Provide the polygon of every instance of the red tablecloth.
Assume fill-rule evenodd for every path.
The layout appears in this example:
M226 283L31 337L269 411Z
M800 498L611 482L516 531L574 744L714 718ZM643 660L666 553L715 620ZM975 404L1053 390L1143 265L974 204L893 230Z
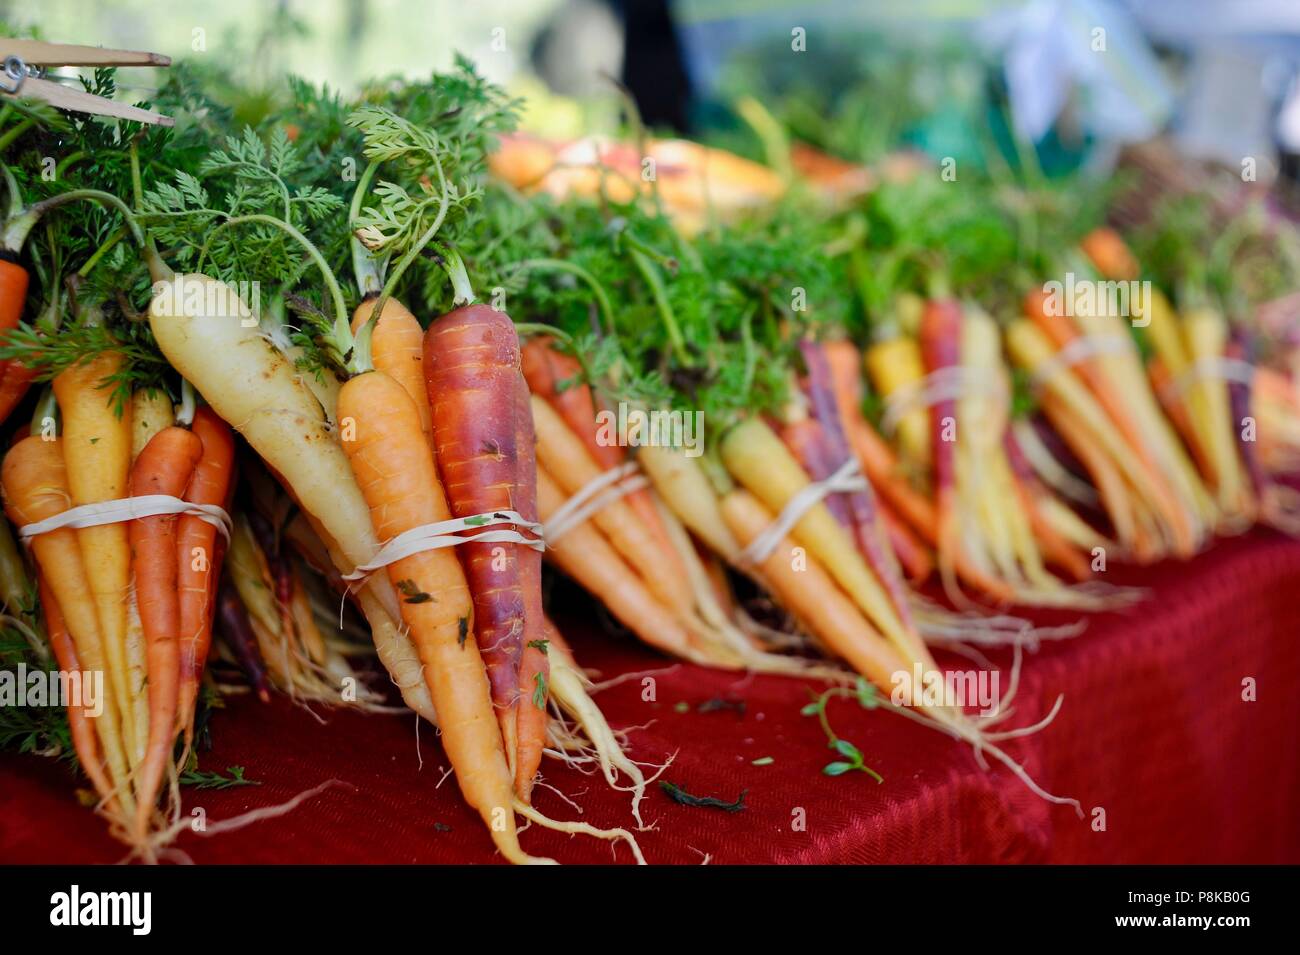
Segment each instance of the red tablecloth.
M588 605L570 595L557 610L584 664L611 675L653 670L653 700L639 678L608 689L597 698L614 727L628 727L634 758L651 764L676 756L664 777L693 793L733 800L745 789L745 810L735 813L676 805L655 787L647 794L643 816L654 828L638 835L646 857L653 863L733 863L1006 862L1300 862L1300 716L1300 631L1294 606L1300 590L1300 543L1260 533L1221 543L1191 563L1111 572L1113 580L1151 586L1152 598L1125 614L1094 617L1082 637L1046 647L1026 662L1014 723L1039 719L1059 692L1066 694L1063 710L1050 729L1007 746L1046 789L1081 800L1089 818L1039 800L1004 769L980 770L967 747L884 711L864 711L851 701L831 704L836 732L857 744L885 780L880 786L860 772L832 779L819 771L831 757L816 721L798 712L809 698L807 681L740 675L669 663L627 639L604 636L582 620ZM209 770L240 764L260 787L186 793L186 808L201 807L213 821L283 801L332 777L344 781L283 817L211 838L185 834L177 843L195 862L499 862L480 822L464 807L433 732L410 716L323 713L323 720L282 700L268 706L239 697L214 718L215 748L201 759ZM113 862L124 855L95 816L77 805L67 770L39 757L0 756L0 862ZM581 809L580 818L598 826L631 825L628 796L548 760L546 780ZM526 849L570 862L629 861L626 849L533 828L522 836ZM556 818L579 818L578 809L546 787L537 789L536 805ZM744 701L745 708L699 713L696 705L716 697ZM1255 680L1257 701L1243 701L1245 679ZM1096 809L1104 810L1104 831L1095 830Z

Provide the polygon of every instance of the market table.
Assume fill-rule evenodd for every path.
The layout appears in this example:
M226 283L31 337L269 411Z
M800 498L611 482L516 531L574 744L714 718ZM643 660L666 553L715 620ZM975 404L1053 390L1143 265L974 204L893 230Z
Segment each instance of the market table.
M1110 570L1108 580L1151 588L1150 599L1125 613L1094 616L1081 637L1046 645L1025 662L1013 725L1036 721L1063 692L1062 713L1045 731L1006 745L1045 789L1080 799L1087 817L1035 797L1004 768L980 769L969 747L889 713L838 700L829 709L837 733L857 745L885 782L857 773L827 778L820 770L832 758L816 719L799 715L814 684L805 680L737 674L671 663L625 638L600 632L584 599L562 589L555 609L581 660L604 678L635 674L596 697L613 726L627 728L633 757L647 764L674 760L662 777L697 795L745 801L741 812L677 805L653 785L644 802L641 847L651 863L1012 863L1300 863L1300 716L1300 630L1294 606L1300 591L1300 542L1259 531L1219 543L1190 563ZM200 806L211 822L277 803L333 778L342 781L282 817L207 838L187 832L176 845L197 863L499 863L483 826L462 802L433 732L410 716L308 711L281 699L265 706L246 696L232 698L213 722L214 749L201 756L206 770L241 765L260 786L185 792L187 811ZM68 770L46 758L0 755L0 862L112 862L125 855L97 818L77 804ZM535 805L555 818L579 818L601 827L631 824L629 796L548 759ZM625 848L533 828L521 838L527 850L572 862L631 861Z

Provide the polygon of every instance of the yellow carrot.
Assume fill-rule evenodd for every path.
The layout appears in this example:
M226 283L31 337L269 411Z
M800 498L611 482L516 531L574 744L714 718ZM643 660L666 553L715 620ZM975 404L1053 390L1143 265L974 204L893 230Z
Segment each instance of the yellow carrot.
M929 669L934 667L929 655L917 635L906 628L882 584L870 571L852 541L824 504L818 502L793 527L792 537L823 565L871 621L908 660L921 660ZM778 437L759 419L749 418L734 426L722 439L720 449L723 462L734 477L769 509L777 513L800 491L810 484L808 477Z
M132 431L131 448L131 460L135 460L154 435L175 423L173 403L164 390L155 388L141 388L134 391L132 395L130 419Z
M132 459L132 425L130 404L117 415L106 380L121 371L125 360L120 354L108 352L62 371L52 382L63 420L63 448L72 506L125 498ZM118 714L132 713L132 701L124 679L129 667L126 650L126 608L131 581L131 563L126 524L118 523L80 529L76 532L90 589L89 596L97 616L107 665L105 684L112 694ZM134 720L124 718L121 726L128 755L140 752ZM70 616L70 609L64 605L65 618Z

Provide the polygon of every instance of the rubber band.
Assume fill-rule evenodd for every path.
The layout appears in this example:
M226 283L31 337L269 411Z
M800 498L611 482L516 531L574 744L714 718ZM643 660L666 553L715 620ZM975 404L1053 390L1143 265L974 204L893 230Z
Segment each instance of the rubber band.
M633 460L600 474L589 482L553 512L551 516L545 523L546 530L545 535L549 546L554 546L558 539L616 500L648 486L649 480L639 473L639 465Z
M473 542L520 543L539 552L545 550L542 523L526 520L516 511L503 509L469 517L452 519L409 529L384 543L371 561L358 566L351 572L342 576L343 580L352 581L362 579L375 571L415 554ZM455 533L475 528L503 524L524 528L539 536L528 537L515 530L491 530L467 536Z
M739 555L740 562L755 566L763 563L808 511L832 493L841 493L865 490L870 486L860 470L860 465L856 455L851 455L836 471L824 480L811 483L795 494L786 504L776 519L749 543Z
M229 515L221 506L189 502L169 495L154 494L78 505L43 520L21 526L17 531L25 544L35 537L65 528L79 529L120 523L131 520L164 515L186 515L196 517L214 526L226 540L230 540L232 523Z
M1197 361L1176 378L1166 384L1160 391L1166 399L1179 399L1193 385L1205 379L1218 379L1250 386L1253 382L1256 371L1255 366L1243 360L1220 356L1205 358Z
M1131 347L1131 339L1124 335L1116 334L1107 335L1082 335L1074 338L1038 367L1031 376L1031 383L1035 389L1042 389L1060 372L1102 354L1121 354Z
M955 365L934 371L919 380L899 388L886 399L886 409L881 422L882 431L887 435L892 434L904 416L917 408L929 407L941 401L958 399L978 393L1004 400L1007 396L1005 386L998 382L990 382L986 377L974 374L972 369L965 366Z

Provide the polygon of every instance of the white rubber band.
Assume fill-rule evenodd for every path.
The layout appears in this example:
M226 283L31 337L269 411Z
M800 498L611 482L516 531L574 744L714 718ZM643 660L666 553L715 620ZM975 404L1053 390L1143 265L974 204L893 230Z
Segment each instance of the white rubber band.
M865 490L869 488L867 480L862 476L857 455L852 455L834 473L824 480L811 483L802 489L789 500L776 520L755 537L739 556L741 562L756 566L765 561L796 524L816 505L830 494Z
M893 433L904 416L913 410L931 406L941 401L954 400L976 394L1002 398L1006 397L1006 389L982 375L977 375L967 366L955 365L934 371L918 381L910 383L898 389L886 399L886 409L881 422L883 432L888 435Z
M1081 335L1071 340L1046 361L1039 366L1031 376L1032 385L1036 389L1042 389L1061 371L1103 354L1121 354L1131 346L1131 339L1124 335L1112 334L1110 335Z
M19 536L25 543L38 536L66 528L80 529L119 523L131 520L172 514L194 516L212 525L229 541L232 526L230 517L224 509L216 505L198 504L167 495L144 495L75 506L44 520L24 525L18 529Z
M560 538L614 501L649 485L648 479L639 473L639 465L633 460L618 467L603 472L589 482L555 510L545 523L547 544L552 547Z
M1205 379L1216 379L1248 385L1252 385L1256 371L1255 366L1243 360L1219 356L1202 359L1192 365L1177 378L1169 382L1161 389L1162 395L1168 398L1180 398L1193 385Z
M514 510L499 510L464 518L457 518L413 528L400 534L384 543L371 561L356 568L341 579L350 581L362 579L377 570L418 553L475 542L519 543L538 551L545 550L542 523L527 520ZM525 536L516 530L492 530L466 536L456 533L474 528L503 524L524 528L539 536L535 538Z

